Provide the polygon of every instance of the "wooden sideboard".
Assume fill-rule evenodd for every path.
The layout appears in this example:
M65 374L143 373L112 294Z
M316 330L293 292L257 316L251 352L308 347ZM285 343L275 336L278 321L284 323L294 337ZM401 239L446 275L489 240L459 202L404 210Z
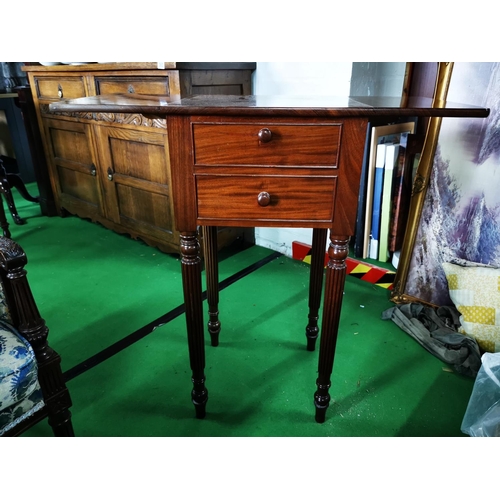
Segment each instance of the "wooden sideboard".
M174 202L172 192L167 124L165 118L151 118L135 113L50 113L48 105L70 98L97 96L104 94L157 95L168 101L178 99L187 95L206 94L248 95L252 93L251 78L256 63L97 63L83 65L25 66L33 96L57 211L62 215L69 213L97 222L117 232L126 233L166 252L179 254L179 234L174 223ZM253 239L253 231L241 228L221 228L219 232L219 248L239 238Z

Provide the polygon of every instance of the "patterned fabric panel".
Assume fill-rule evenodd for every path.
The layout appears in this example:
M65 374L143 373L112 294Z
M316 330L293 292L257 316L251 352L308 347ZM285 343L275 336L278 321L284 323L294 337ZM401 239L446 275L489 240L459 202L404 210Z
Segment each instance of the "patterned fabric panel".
M0 281L0 321L3 321L9 323L11 322L11 318L10 314L5 297L3 285Z
M37 381L37 388L27 397L18 403L4 409L0 409L0 437L6 432L28 418L36 412L40 410L44 407L44 403L41 390Z
M36 359L32 348L28 342L21 336L16 331L13 327L4 322L0 322L0 412L30 396L33 391L38 387L38 375Z
M467 262L463 265L458 265L451 263L443 263L443 269L447 278L450 297L461 315L460 319L461 325L458 331L474 338L483 350L489 352L500 352L500 269Z

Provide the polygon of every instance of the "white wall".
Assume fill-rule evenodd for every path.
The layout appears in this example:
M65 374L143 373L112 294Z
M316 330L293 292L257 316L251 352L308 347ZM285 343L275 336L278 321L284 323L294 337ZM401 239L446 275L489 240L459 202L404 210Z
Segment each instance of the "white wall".
M404 74L404 63L366 63L336 62L258 62L253 77L253 87L255 95L327 95L336 96L359 95L370 95L375 87L380 95L398 95L401 91L402 81ZM278 228L255 228L255 239L257 245L273 249L291 257L292 253L291 245L294 240L310 245L312 241L312 229ZM356 93L351 93L351 81L353 73L360 76L355 79L360 82L356 87Z
M329 95L336 96L349 94L352 66L351 62L338 63L318 62L303 63L289 62L258 62L256 71L254 73L254 93L262 95Z
M306 63L284 62L258 62L254 77L254 83L253 87L255 95L333 95L349 95L352 63L322 63L314 62ZM279 251L288 256L292 256L291 241L298 241L311 245L312 237L312 229L279 228L255 228L255 239L257 245Z

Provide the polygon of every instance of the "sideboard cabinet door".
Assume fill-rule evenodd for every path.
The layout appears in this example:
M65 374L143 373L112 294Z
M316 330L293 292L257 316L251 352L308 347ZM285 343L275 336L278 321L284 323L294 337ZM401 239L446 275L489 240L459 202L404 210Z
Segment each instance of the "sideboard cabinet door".
M83 217L104 217L104 210L98 172L98 165L93 146L92 127L88 124L71 120L53 119L46 118L45 123L46 142L49 152L48 163L60 208L66 209Z
M150 239L155 240L156 245L165 246L171 251L170 245L176 248L178 235L175 229L170 188L170 168L168 164L168 138L166 131L154 132L107 126L96 126L95 129L101 161L101 181L105 197L107 217L125 229L134 237L138 236L146 241Z

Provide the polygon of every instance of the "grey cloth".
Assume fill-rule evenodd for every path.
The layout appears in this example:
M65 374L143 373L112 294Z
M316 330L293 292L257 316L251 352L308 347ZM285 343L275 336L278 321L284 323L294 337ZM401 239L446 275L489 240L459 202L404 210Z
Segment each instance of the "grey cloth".
M475 378L481 365L481 354L476 340L458 332L460 312L454 307L443 306L436 309L416 303L397 305L383 312L382 320L391 320L414 339L428 351L444 362L450 364L458 373Z

